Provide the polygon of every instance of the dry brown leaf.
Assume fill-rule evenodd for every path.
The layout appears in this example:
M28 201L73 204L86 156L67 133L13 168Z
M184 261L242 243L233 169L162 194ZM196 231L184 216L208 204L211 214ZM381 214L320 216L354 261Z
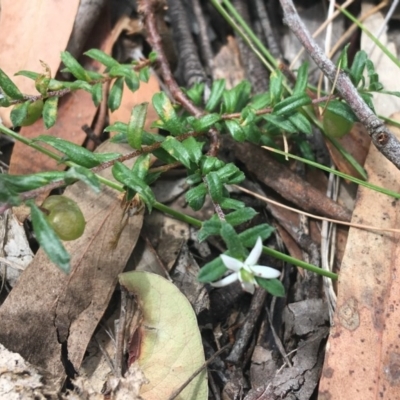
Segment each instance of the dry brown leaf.
M387 398L392 400L400 398L399 388L400 382L400 352L397 344L399 340L400 312L399 275L397 260L400 256L399 234L372 232L351 228L340 274L338 298L335 321L327 347L326 359L320 386L320 399L360 398L369 399ZM398 201L388 196L360 187L352 221L385 228L398 228L400 219ZM396 192L400 191L400 171L377 151L375 147L371 147L365 167L369 176L369 182ZM400 130L392 128L393 132L400 138Z
M57 0L32 0L28 1L18 0L2 0L1 7L0 40L1 69L12 78L22 92L28 94L37 94L33 81L24 77L12 77L16 72L23 70L40 71L41 67L39 60L45 61L54 76L60 64L60 52L66 48L73 26L80 0L61 1ZM6 126L12 126L9 118L10 108L1 108L0 116Z
M129 218L115 250L110 245L121 225L122 210L120 206L119 193L107 187L103 188L100 194L95 193L82 183L76 183L67 189L65 194L79 203L87 223L84 235L76 241L64 243L66 248L72 256L73 270L69 276L65 275L49 261L43 251L39 250L33 261L24 272L16 285L0 309L0 341L9 349L20 354L28 361L47 370L58 378L62 378L65 372L61 359L61 345L68 353L68 357L75 369L79 369L87 345L105 310L116 283L118 273L122 272L135 245L141 228L143 217L142 213ZM128 146L111 144L107 142L98 149L107 152L116 152L125 153L131 151ZM101 175L111 178L111 170L104 170Z

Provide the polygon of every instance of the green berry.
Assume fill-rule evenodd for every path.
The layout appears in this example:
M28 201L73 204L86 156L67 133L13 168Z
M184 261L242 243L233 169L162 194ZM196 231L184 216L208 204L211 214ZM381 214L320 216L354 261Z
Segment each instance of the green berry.
M77 203L67 197L60 195L54 195L47 198L41 206L47 211L46 218L50 225L61 239L65 241L75 240L83 234L85 227L85 219Z
M41 117L43 109L44 104L42 99L39 99L29 105L26 117L25 117L21 123L21 126L27 126L31 125L35 122Z
M344 117L333 112L327 109L324 113L323 120L323 126L325 131L327 135L332 136L330 137L340 138L344 136L349 133L353 125L353 122L349 121Z

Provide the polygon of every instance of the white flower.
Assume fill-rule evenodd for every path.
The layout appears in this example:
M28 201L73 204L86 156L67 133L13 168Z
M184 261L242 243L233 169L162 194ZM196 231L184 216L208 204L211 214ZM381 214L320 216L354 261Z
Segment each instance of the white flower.
M261 237L258 237L256 244L245 261L243 262L227 255L222 254L220 257L227 268L233 272L233 273L218 281L210 284L215 287L221 287L226 286L238 280L239 280L243 289L253 295L256 286L258 285L254 277L260 277L266 279L273 279L280 276L280 272L277 270L270 267L257 265L256 264L262 252L262 242Z

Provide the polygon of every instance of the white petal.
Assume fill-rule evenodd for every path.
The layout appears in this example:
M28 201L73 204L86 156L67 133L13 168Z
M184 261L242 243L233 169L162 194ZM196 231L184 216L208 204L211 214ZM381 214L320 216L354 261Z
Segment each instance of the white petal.
M254 247L247 258L245 262L246 265L252 266L256 264L261 255L262 251L262 242L261 237L258 237L258 238Z
M220 256L225 266L229 269L233 271L238 272L243 266L243 262L240 261L234 258L224 254L220 255Z
M237 273L233 273L220 280L215 282L212 282L211 285L215 287L223 287L228 285L238 280L238 275Z
M279 277L281 273L277 270L273 268L265 266L262 266L256 265L251 267L252 272L255 276L267 279L273 279Z
M249 293L254 294L255 290L255 285L251 283L245 282L241 282L241 285L243 289L244 290Z

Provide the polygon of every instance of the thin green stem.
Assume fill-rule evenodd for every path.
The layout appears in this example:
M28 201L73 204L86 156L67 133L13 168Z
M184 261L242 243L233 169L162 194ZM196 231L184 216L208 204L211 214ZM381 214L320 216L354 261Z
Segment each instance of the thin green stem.
M24 137L18 133L13 131L5 126L0 124L0 132L14 139L39 151L55 160L59 162L63 162L62 158L60 156L53 152L37 144L32 140Z
M307 263L280 252L267 247L263 246L263 252L268 255L272 256L276 258L289 263L318 274L335 280L338 279L338 275L332 272L324 270L316 266Z
M161 203L157 202L152 206L156 209L170 215L179 220L187 223L195 227L200 229L202 226L202 221L199 220L195 218L189 216L173 209Z
M299 161L325 171L333 174L347 180L351 181L367 188L386 195L396 198L400 198L400 193L395 192L372 184L370 183L333 169L320 164L310 160L276 149L269 147L263 146L268 150Z

